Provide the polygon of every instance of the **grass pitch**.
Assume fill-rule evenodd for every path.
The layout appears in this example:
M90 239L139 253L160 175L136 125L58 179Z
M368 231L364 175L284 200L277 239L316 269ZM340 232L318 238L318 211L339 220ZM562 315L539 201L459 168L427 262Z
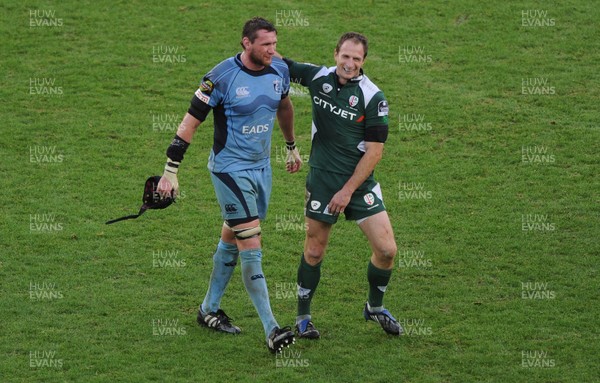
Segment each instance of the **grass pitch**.
M370 1L361 6L335 1L308 3L275 1L263 6L226 1L215 3L157 2L3 2L0 9L2 88L0 149L3 195L0 241L0 380L4 382L208 381L525 382L593 382L600 376L598 365L599 145L599 11L590 1L574 0L566 2L404 2ZM162 172L165 150L202 75L223 59L237 53L242 23L256 14L272 20L279 28L279 51L295 60L332 65L334 44L343 31L356 30L369 36L370 48L364 71L385 93L390 103L390 137L375 176L381 183L400 251L384 304L406 327L408 335L394 339L360 316L367 292L366 270L370 249L354 223L342 222L335 227L313 306L314 322L324 335L318 342L301 341L276 358L265 348L262 328L236 270L222 305L244 332L239 336L225 336L195 326L195 312L206 290L221 222L205 162L212 144L212 118L201 126L181 168L181 196L177 204L164 211L150 211L138 220L105 226L105 220L137 212L145 177ZM295 316L295 276L304 236L302 212L304 175L286 175L281 158L283 138L275 131L273 145L274 186L268 219L264 223L264 264L274 312L281 325L292 324ZM292 96L296 111L297 142L304 154L310 149L310 100L299 87Z

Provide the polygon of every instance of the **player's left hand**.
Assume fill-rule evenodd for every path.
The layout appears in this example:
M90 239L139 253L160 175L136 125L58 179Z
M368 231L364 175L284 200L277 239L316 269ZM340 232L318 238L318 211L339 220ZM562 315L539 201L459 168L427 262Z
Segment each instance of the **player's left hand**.
M286 170L290 173L294 173L300 170L302 164L302 160L299 153L298 149L294 146L287 146L286 166Z
M344 212L345 207L349 204L352 196L352 192L348 192L344 189L341 189L334 195L328 205L328 210L331 214L338 215Z

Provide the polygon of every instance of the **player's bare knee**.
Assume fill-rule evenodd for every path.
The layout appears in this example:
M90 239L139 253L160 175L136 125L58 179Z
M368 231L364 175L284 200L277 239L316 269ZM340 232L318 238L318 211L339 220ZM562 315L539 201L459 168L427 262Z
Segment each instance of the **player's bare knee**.
M304 257L307 263L311 265L315 265L319 263L322 259L324 255L324 249L320 247L308 247L304 252Z
M382 261L387 263L389 262L393 262L394 259L397 253L397 247L395 243L390 243L378 247L374 252L377 257Z
M241 240L236 238L236 244L239 250L239 251L251 249L256 249L261 248L261 244L260 237L257 237L248 239Z

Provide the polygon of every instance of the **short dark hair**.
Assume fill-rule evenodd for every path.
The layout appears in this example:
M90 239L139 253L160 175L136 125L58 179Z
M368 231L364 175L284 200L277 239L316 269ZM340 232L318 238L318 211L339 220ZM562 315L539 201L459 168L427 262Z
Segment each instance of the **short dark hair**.
M265 30L268 32L273 32L278 33L275 27L272 23L265 19L260 17L254 17L247 21L244 25L242 32L242 39L246 37L253 43L257 36L257 32L260 30ZM244 47L242 42L239 43Z
M345 41L350 40L358 44L359 43L363 45L364 53L364 58L368 57L367 56L368 50L368 42L367 38L363 35L359 33L355 32L347 32L342 35L339 40L335 49L336 52L338 52Z

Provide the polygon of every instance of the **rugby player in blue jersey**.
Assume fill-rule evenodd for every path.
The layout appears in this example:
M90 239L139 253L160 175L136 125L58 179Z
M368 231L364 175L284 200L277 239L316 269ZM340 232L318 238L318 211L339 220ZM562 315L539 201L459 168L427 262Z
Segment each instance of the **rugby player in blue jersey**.
M269 351L276 352L294 342L294 335L289 327L280 328L271 311L266 281L262 269L261 231L260 222L266 215L271 189L272 174L270 165L271 135L277 119L287 145L286 169L292 174L300 169L301 160L294 143L293 107L288 95L290 81L288 67L282 60L274 56L277 40L277 31L269 21L261 18L253 18L245 23L242 33L242 52L221 62L204 76L179 127L176 135L167 150L167 163L157 191L163 195L178 189L177 171L198 127L212 109L214 118L214 139L208 162L208 167L224 221L219 242L213 258L213 267L207 293L199 309L197 320L199 324L218 331L236 334L240 332L221 308L220 302L239 258L241 262L243 282L263 324Z

